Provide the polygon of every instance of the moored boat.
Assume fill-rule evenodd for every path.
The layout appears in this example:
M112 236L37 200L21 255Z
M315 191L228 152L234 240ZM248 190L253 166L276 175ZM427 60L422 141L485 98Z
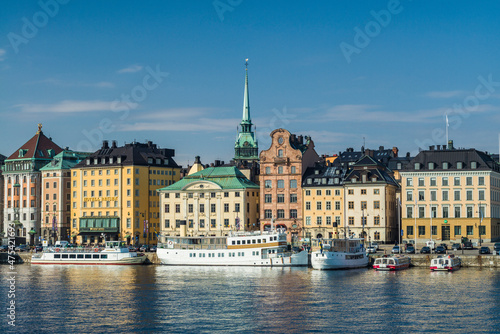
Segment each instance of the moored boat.
M409 268L411 260L408 256L396 254L391 256L385 256L375 259L373 266L373 268L379 271L394 271L401 270Z
M455 271L461 268L461 259L453 254L451 254L444 257L442 256L438 256L438 257L431 260L430 269L432 271Z
M311 265L313 269L323 270L338 269L349 269L367 267L369 259L363 246L360 242L364 239L347 238L342 239L321 239L319 243L320 249L311 253Z
M139 254L135 252L130 252L123 241L106 241L104 249L95 248L75 249L70 248L50 247L45 248L43 252L32 255L31 263L36 265L43 264L70 265L136 265L143 264L147 257L143 254Z
M293 252L288 250L286 232L274 231L265 232L247 232L233 233L228 236L214 237L209 236L201 237L190 237L180 236L166 237L166 242L159 244L157 250L157 256L161 263L167 265L223 266L268 266L272 267L303 266L308 266L308 251Z

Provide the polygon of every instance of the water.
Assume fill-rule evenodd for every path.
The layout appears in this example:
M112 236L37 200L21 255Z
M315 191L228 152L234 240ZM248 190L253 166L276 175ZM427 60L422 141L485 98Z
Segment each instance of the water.
M498 333L500 328L500 270L462 269L454 273L434 272L415 268L395 273L364 269L347 271L316 271L305 268L254 268L138 266L129 267L109 266L32 266L24 264L16 266L16 328L7 325L8 285L4 278L0 284L0 300L3 312L0 325L0 333L10 331L20 333L130 333L134 332L195 333L354 333L376 332L395 333ZM9 267L4 265L0 267L1 277L6 277Z

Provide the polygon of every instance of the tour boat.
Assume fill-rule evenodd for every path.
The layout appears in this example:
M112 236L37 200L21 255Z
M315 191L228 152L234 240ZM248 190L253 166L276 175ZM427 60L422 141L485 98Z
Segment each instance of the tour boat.
M452 254L444 257L442 256L438 256L438 257L431 260L430 269L432 271L455 271L461 268L461 259L458 257L456 257Z
M143 264L147 257L143 254L138 254L135 252L130 252L126 246L124 241L106 241L104 249L94 248L72 248L46 247L43 252L32 255L31 264L45 264L68 265L136 265Z
M308 266L308 251L293 252L288 250L286 231L265 231L263 232L239 232L232 233L228 236L217 237L209 236L200 236L194 237L178 236L166 237L166 242L159 244L157 250L157 256L162 264L169 265L226 266L267 266L271 267L304 266Z
M320 249L311 253L311 265L313 269L323 270L334 269L347 269L367 267L369 259L363 246L361 243L363 239L357 238L346 238L342 239L321 239L319 242Z
M402 255L397 254L392 256L385 256L375 259L373 266L373 268L379 271L395 271L409 268L410 264L410 259L408 256Z

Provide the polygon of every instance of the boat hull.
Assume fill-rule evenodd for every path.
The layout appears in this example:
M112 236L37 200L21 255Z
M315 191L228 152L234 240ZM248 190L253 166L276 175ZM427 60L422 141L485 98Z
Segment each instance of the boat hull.
M368 266L369 259L364 252L356 253L330 252L323 252L317 251L311 253L311 265L313 269L322 270L350 269L361 268Z
M145 256L139 256L135 257L126 258L119 260L83 260L79 261L74 259L49 260L39 259L33 259L32 257L31 264L34 265L139 265L144 264L147 257Z

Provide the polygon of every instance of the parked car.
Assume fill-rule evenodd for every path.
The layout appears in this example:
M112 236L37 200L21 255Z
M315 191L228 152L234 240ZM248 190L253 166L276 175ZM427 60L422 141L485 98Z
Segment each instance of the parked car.
M469 250L474 249L472 243L473 242L464 242L463 247L464 250Z
M137 248L133 246L129 246L129 248L128 246L129 252L137 252Z
M456 251L457 250L461 250L461 244L457 243L454 243L452 246L452 250Z
M493 254L500 255L500 243L495 243L493 247Z
M379 250L379 246L377 242L372 242L370 245L375 248L375 251L378 251Z
M413 245L408 245L406 248L406 253L409 254L415 254L415 249Z
M142 245L139 249L140 252L148 252L150 251L150 247L147 245Z
M437 254L445 254L446 252L446 248L444 246L440 245L436 247L435 252Z
M372 254L377 252L378 251L374 248L376 247L374 247L370 245L370 247L369 245L366 249L366 253L368 254Z
M7 245L4 245L0 246L0 252L7 252L9 250Z
M490 248L486 246L482 246L481 248L480 246L479 253L480 254L491 254Z
M43 247L40 243L38 246L37 244L34 248L35 253L36 252L40 252L43 251Z
M448 248L447 244L443 243L442 243L438 246L440 246L444 247L447 251L448 249Z
M28 246L26 245L20 245L16 247L15 246L15 251L18 252L23 252L28 251L30 250Z
M398 245L399 246L394 246L391 251L391 253L396 254L400 252L400 246Z
M430 254L431 252L431 251L430 247L426 246L425 246L421 248L420 253L421 254Z
M153 246L150 248L150 252L156 252L157 250L157 246L155 246L157 245Z

